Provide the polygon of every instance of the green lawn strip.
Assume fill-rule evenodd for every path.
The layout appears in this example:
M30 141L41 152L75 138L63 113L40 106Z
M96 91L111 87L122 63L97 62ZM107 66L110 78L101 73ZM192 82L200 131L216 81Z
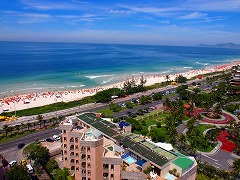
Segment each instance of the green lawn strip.
M150 119L145 120L146 124L146 127L148 127L157 123L157 121L153 119L150 118Z
M36 141L26 146L23 150L23 154L26 155L27 155L27 153L37 145L37 142Z
M214 127L212 125L206 124L200 124L198 127L198 128L200 131L202 135L204 131L208 129Z
M14 133L12 135L10 134L9 133L7 137L3 135L0 137L0 144L12 141L28 135L33 133L37 132L36 130L32 130L30 131L26 131L18 133L20 134Z
M214 144L210 144L212 145L210 146L206 149L204 149L200 146L197 146L197 150L201 151L202 152L210 152L218 145L216 143L212 143Z
M105 116L113 114L113 112L114 111L110 110L110 108L106 108L98 110L95 112L100 113L104 113L104 115L107 115Z
M164 95L162 98L164 99L177 95L177 93L170 93L172 94Z

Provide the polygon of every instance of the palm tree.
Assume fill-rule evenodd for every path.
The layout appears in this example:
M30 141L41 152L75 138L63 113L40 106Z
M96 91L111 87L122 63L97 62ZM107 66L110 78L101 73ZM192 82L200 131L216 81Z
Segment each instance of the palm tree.
M240 171L240 159L238 159L234 161L232 167L233 168L235 168L233 169L239 173Z
M36 122L32 122L32 125L35 130Z
M6 134L6 138L8 133L9 128L10 127L6 124L3 125L3 130L4 130Z
M41 119L38 120L40 127L41 130L41 125L43 124L43 120Z
M21 125L16 125L15 128L18 134L19 134L19 132Z
M72 179L69 173L67 168L62 169L64 170L59 169L56 174L54 178L55 179L60 180L64 180L68 179L71 180Z
M171 75L167 75L165 76L167 84L168 85L169 84L170 76Z
M45 126L45 125L47 121L48 120L43 120L44 128Z
M28 131L31 126L31 123L27 123L27 125Z
M8 129L9 132L11 132L11 136L14 129L14 127L13 126L9 126Z
M25 128L25 124L23 123L21 123L21 128L23 133L23 129Z

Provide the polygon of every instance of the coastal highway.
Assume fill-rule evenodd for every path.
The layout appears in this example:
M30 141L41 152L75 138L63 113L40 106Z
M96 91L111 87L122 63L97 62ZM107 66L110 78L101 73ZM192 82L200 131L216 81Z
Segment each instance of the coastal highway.
M57 111L48 113L42 114L44 119L49 119L53 117L60 116L66 116L77 112L78 113L90 111L88 112L95 112L98 110L103 109L108 107L108 104L102 103L89 103L91 104L87 104L71 108ZM132 98L138 98L142 96L143 95L149 95L152 93L156 92L160 92L169 90L174 89L178 86L176 85L170 85L165 87L151 90L130 95L126 97L118 99L113 100L114 103L123 103L130 100ZM35 115L31 116L19 117L17 121L7 122L0 122L0 128L2 128L4 124L8 124L10 126L20 125L22 123L28 123L37 121L37 115ZM186 84L190 85L193 82L202 83L206 81L204 80L190 80L192 81L188 81ZM148 105L151 106L151 104Z

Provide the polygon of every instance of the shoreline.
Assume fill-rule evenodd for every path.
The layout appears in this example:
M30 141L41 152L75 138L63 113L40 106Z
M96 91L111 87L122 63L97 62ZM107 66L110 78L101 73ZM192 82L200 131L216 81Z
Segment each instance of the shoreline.
M85 97L93 95L100 91L115 87L118 88L122 88L124 83L127 79L126 80L110 85L103 86L99 86L94 88L84 89L84 88L72 90L57 91L53 92L51 91L42 92L26 93L26 94L7 97L0 100L0 113L5 112L3 111L9 112L21 110L36 107L47 105L59 102L67 102L72 101L79 100ZM169 79L174 81L177 76L182 75L189 79L195 76L199 75L203 75L209 73L227 70L232 68L233 65L239 65L240 63L239 59L227 64L223 64L208 68L190 70L182 73L174 74L169 74ZM148 86L166 81L166 74L164 75L153 75L143 76L147 81L145 85ZM133 77L138 84L141 76Z

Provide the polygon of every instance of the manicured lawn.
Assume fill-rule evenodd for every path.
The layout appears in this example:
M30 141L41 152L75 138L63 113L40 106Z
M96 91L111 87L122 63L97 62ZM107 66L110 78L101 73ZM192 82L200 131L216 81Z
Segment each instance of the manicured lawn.
M199 131L200 129L200 131L202 135L204 131L208 129L214 127L211 125L206 124L202 124L198 126Z
M33 149L37 144L37 142L36 141L26 146L23 150L23 154L25 154L26 156L27 152L29 152L29 150Z
M158 122L156 120L149 118L151 119L145 119L146 125L148 127L151 125L156 124Z
M98 113L104 113L107 117L107 115L111 115L113 112L114 111L110 110L110 108L104 108L106 109L102 109L95 111Z
M197 146L197 150L204 152L210 152L215 148L217 144L216 143L212 143L214 144L210 144L212 145L210 146L206 149L203 149L199 146Z

